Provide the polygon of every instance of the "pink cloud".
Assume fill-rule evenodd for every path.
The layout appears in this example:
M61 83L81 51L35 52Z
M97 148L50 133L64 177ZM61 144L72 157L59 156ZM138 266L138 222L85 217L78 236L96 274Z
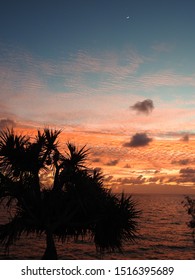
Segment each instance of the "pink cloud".
M173 50L173 45L169 44L171 43L162 42L161 43L157 43L152 46L152 49L158 52L169 52Z
M137 83L141 84L142 87L147 88L153 88L163 86L170 86L174 87L185 86L195 86L195 76L194 74L189 76L181 75L178 74L170 71L161 71L163 72L152 74L154 73L144 75L137 79Z
M8 62L4 62L0 67L1 105L5 114L1 116L6 118L9 114L13 114L19 118L44 123L55 122L60 125L65 124L80 125L96 130L108 129L122 132L126 135L139 131L144 132L147 130L154 133L173 131L180 129L181 125L193 130L194 126L192 119L193 110L181 108L182 100L175 100L171 103L162 102L156 91L157 96L153 99L156 109L150 117L137 116L129 111L128 107L138 101L148 98L147 94L142 95L142 91L150 91L155 90L159 87L167 86L172 87L190 85L195 86L195 75L186 76L177 74L172 71L162 71L158 73L144 74L138 76L137 71L144 62L145 58L133 51L127 50L118 55L115 53L104 53L97 55L91 55L85 52L80 52L67 60L63 60L57 64L55 61L44 61L27 53L19 51L8 55ZM64 87L64 92L55 92L50 86L49 79L59 77ZM89 73L100 75L100 79L97 81L95 86L91 86L87 79ZM17 62L20 62L22 66L18 66ZM122 64L121 59L126 62ZM139 97L137 93L139 90Z

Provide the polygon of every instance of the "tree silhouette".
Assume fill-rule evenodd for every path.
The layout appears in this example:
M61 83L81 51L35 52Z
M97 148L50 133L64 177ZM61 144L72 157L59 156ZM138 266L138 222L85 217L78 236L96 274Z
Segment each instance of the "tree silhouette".
M14 243L25 233L45 234L46 238L46 248L42 259L57 259L57 253L55 243L55 236L64 243L69 236L75 239L90 235L93 239L97 249L101 252L105 252L105 250L122 250L122 245L125 240L129 240L134 241L137 236L137 219L140 213L136 208L135 203L130 196L126 197L122 194L119 196L111 193L111 191L105 188L103 184L103 176L101 172L87 168L86 161L89 154L89 150L85 146L78 150L74 144L67 143L67 151L62 154L59 149L58 137L61 132L60 130L44 129L42 133L39 129L36 136L33 140L27 136L18 135L12 130L6 129L0 133L0 196L1 202L6 200L6 205L12 212L12 218L8 223L0 225L0 243L4 245L7 253L10 246ZM44 186L42 178L44 174L48 178L52 181L49 188Z
M185 205L184 206L187 210L188 215L192 216L191 217L191 220L189 221L188 226L189 227L192 229L192 234L194 242L195 244L195 199L190 198L192 197L186 196L185 199L185 201L181 202Z

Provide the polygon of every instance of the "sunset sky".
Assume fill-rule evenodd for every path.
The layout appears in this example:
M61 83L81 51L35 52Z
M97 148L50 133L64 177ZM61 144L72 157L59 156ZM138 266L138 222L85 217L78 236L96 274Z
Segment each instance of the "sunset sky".
M89 166L101 168L105 175L105 184L115 191L125 190L127 192L162 192L195 193L195 41L195 1L191 0L182 1L176 0L58 0L7 0L0 3L0 129L13 125L17 131L31 133L38 128L49 127L63 129L63 142L71 141L80 146L87 144L91 151Z

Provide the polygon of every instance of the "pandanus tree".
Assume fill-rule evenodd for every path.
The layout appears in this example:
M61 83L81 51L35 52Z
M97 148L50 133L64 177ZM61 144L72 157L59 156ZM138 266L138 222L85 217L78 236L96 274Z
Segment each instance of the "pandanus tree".
M127 240L134 241L137 236L137 219L140 213L136 208L135 203L130 196L126 197L122 194L117 196L104 187L102 173L96 170L87 168L86 163L89 153L85 146L79 149L73 144L67 142L67 149L63 154L59 149L58 137L61 132L60 130L44 129L41 133L38 129L36 137L32 140L29 136L18 135L11 129L1 130L0 139L0 201L6 201L6 206L12 210L12 219L7 223L0 225L0 243L4 245L6 250L14 243L25 233L45 234L46 238L46 248L42 259L57 259L57 253L55 243L56 237L64 243L69 236L75 239L81 236L89 236L93 239L97 249L102 252L106 250L122 250L123 241ZM44 186L42 178L44 173L51 180L50 187Z

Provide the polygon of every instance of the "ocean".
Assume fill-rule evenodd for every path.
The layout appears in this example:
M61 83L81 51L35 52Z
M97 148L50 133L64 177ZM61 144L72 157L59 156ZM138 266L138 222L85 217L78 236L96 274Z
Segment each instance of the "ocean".
M103 256L97 253L94 244L89 239L76 241L78 242L73 242L70 240L63 244L62 244L56 240L57 248L59 259L79 260L88 259L110 259L121 260L125 259L134 260L138 259L143 260L151 259L164 260L168 259L173 260L186 260L195 259L195 243L193 242L191 230L187 225L190 218L181 202L185 199L183 195L168 195L162 194L158 195L141 194L137 195L132 195L133 199L138 203L137 207L143 212L139 221L139 235L140 237L135 244L128 242L124 244L124 253L107 253ZM17 243L10 247L9 256L4 256L4 249L0 246L0 259L24 260L37 259L41 259L45 248L45 239L43 235L38 237L34 235L26 236L24 235ZM0 212L0 224L5 219L3 209Z

